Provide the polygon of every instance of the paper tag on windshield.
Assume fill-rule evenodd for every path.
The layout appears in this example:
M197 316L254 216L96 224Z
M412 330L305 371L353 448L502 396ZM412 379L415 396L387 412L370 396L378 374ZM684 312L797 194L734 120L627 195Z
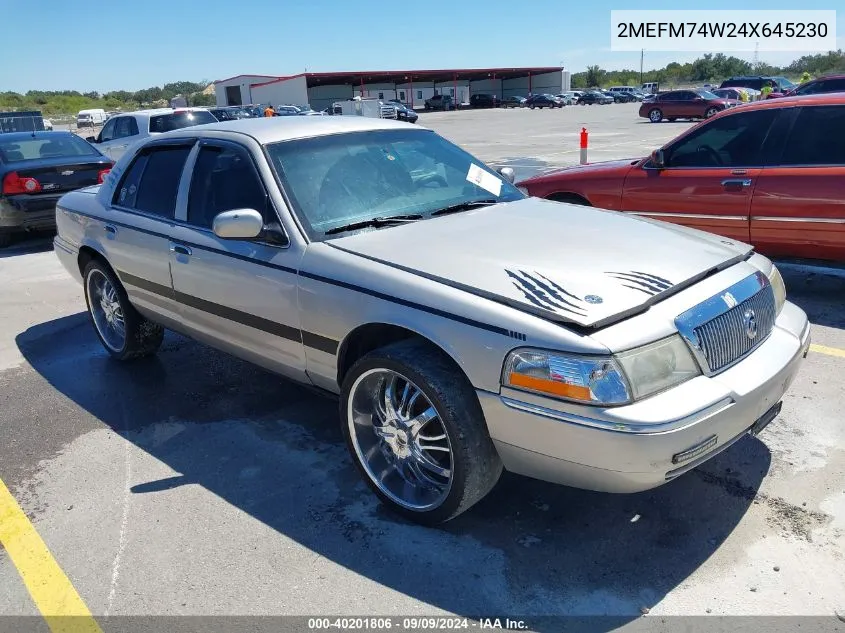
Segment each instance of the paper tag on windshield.
M501 193L502 181L497 177L487 172L477 165L471 164L469 168L466 180L484 189L498 197Z

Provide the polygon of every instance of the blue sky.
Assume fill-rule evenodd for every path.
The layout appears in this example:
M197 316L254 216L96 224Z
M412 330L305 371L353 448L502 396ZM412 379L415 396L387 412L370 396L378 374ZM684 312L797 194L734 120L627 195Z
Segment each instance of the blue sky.
M18 29L5 22L0 47L0 91L76 89L82 91L134 90L180 80L216 80L243 73L281 75L315 71L534 66L562 64L576 73L595 63L607 69L639 68L639 53L610 52L610 9L683 9L677 1L567 0L390 0L165 0L86 2L23 0L0 0L3 15L21 24ZM645 68L660 67L671 61L689 61L700 54L645 53ZM743 0L742 9L796 9L795 0ZM772 53L760 51L760 59L779 64L800 56L801 52ZM803 0L801 9L833 9L833 1ZM837 28L839 46L845 48L845 12L839 12ZM706 9L738 8L734 1L710 0ZM753 53L737 55L751 59Z

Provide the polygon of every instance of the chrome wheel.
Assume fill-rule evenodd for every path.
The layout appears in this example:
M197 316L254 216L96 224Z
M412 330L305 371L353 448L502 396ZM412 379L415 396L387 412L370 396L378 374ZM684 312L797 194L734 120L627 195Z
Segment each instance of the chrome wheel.
M709 118L713 116L719 112L719 109L714 107L710 107L705 113L705 118Z
M422 512L438 508L448 496L452 486L454 465L453 452L446 428L436 408L420 388L404 375L389 369L378 368L367 371L357 378L351 387L346 414L349 433L357 458L372 481L383 494L405 509Z
M95 268L91 270L87 278L86 284L89 306L94 324L104 344L113 351L118 353L125 347L126 337L126 328L124 311L118 295L117 289L103 272Z
M663 117L662 111L656 108L649 111L649 117L650 121L656 123L661 121Z

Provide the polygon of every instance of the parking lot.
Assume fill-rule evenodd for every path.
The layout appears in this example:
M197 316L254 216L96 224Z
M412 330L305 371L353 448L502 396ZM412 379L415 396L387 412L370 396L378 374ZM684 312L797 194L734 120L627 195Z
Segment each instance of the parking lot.
M802 306L814 324L813 347L776 420L758 438L747 437L691 473L650 492L620 496L581 491L505 474L492 494L467 513L437 530L412 525L384 512L355 471L340 436L336 402L210 348L170 333L157 357L125 366L109 360L89 324L81 287L62 270L46 237L0 252L0 412L0 476L91 613L100 615L315 615L430 615L448 613L478 617L586 615L619 615L616 626L666 615L845 615L845 380L845 269L783 266L790 299ZM636 117L636 103L546 110L503 110L424 113L419 121L493 165L511 165L520 179L541 170L578 163L580 128L590 131L589 161L643 156L691 125L685 122L653 124ZM38 615L38 610L9 557L0 555L0 615Z

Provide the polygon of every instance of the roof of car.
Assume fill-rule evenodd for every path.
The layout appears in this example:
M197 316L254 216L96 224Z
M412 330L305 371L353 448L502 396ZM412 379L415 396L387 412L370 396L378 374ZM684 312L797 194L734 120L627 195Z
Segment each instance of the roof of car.
M293 139L353 132L392 129L426 129L418 125L386 119L358 116L302 116L300 117L261 117L205 124L176 130L160 135L156 138L171 136L182 136L196 132L219 131L237 132L251 136L261 143L265 144Z
M13 142L19 140L24 140L29 138L46 139L57 138L58 135L65 136L73 135L73 133L67 130L62 130L50 131L46 130L44 131L31 131L9 132L0 134L0 141L7 142Z
M207 110L207 108L197 107L180 107L178 108L158 108L116 113L116 116L130 115L134 116L147 117L170 114L180 111L196 111Z

